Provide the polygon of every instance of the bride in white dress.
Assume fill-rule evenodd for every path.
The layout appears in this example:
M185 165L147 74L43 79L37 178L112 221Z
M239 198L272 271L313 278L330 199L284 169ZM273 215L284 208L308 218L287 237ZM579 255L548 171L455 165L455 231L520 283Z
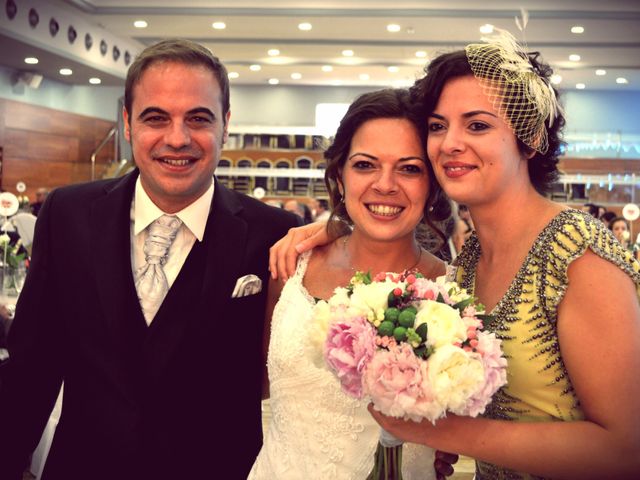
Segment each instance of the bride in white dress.
M449 205L435 181L424 152L424 135L407 102L407 91L384 90L363 95L352 104L342 121L332 145L325 154L328 163L326 173L334 214L345 221L347 235L301 256L295 274L284 284L274 281L270 282L266 334L270 333L267 362L272 417L260 452L248 478L257 480L365 479L372 470L380 429L367 410L367 400L358 401L341 392L339 383L331 373L313 362L314 354L310 340L312 311L317 298L328 299L336 287L346 285L356 270L376 272L415 269L430 279L445 273L445 264L419 247L414 235L415 226L422 220L430 224L450 215ZM417 445L405 444L403 448L402 465L404 480L433 478L434 458L429 451Z

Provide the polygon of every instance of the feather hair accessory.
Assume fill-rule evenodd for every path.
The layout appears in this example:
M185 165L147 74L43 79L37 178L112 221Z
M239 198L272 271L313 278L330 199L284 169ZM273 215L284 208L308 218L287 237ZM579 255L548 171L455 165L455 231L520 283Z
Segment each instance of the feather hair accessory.
M531 148L543 154L548 150L548 143L545 122L548 121L551 127L561 109L552 86L535 71L527 54L510 33L497 28L493 36L481 39L486 43L466 45L465 51L471 69L494 107L522 142Z

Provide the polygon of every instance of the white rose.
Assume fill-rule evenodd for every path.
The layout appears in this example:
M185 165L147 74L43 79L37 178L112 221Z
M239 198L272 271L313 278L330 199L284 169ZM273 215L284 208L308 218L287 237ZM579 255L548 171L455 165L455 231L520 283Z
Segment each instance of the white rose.
M383 320L385 310L388 306L388 295L393 289L398 288L404 290L405 282L392 282L387 280L383 282L375 282L367 285L361 284L355 286L352 295L350 299L351 303L350 311L358 312L367 318L372 322L379 322Z
M449 344L437 349L428 359L428 373L433 393L437 401L453 413L458 413L463 411L468 401L484 383L484 370L481 360L475 355L467 353L460 348Z
M328 302L330 306L335 307L344 306L348 306L350 302L348 291L345 287L337 287Z
M434 301L428 300L421 302L419 311L418 311L414 328L417 328L421 323L426 323L428 327L427 338L427 345L436 347L437 348L466 340L466 336L467 328L460 316L459 311L446 304Z

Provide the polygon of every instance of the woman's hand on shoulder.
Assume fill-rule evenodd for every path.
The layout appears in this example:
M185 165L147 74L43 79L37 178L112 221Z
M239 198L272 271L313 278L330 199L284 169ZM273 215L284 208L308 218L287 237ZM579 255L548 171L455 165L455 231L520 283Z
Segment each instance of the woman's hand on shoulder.
M324 245L331 241L326 228L327 222L315 222L299 227L290 228L286 236L277 241L270 249L269 268L272 278L286 280L295 272L297 258L300 254L317 246Z

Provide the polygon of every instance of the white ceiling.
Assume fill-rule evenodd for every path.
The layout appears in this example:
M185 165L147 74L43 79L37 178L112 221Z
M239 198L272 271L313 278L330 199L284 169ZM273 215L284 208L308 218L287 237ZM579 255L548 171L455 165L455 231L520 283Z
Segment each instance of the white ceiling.
M526 40L530 50L538 50L563 78L560 88L574 90L576 83L584 83L587 89L640 90L640 0L610 0L464 1L435 2L431 1L352 0L330 1L271 1L79 0L65 0L60 9L104 28L110 34L146 45L167 37L189 38L204 44L223 60L229 70L238 74L232 83L266 85L269 79L278 79L281 85L408 85L414 81L429 58L480 40L479 26L487 23L510 30L518 38ZM16 67L22 62L24 52L15 44L8 51L4 47L0 63ZM528 12L529 22L523 34L517 29L514 18L521 15L520 6ZM106 85L122 82L121 76L104 74ZM141 30L133 26L134 20L145 20L149 26ZM297 25L302 22L312 23L311 31L300 31ZM392 34L386 30L389 23L400 25L400 31ZM214 30L211 24L220 20L226 24L225 30ZM574 34L569 31L574 24L585 28L583 34ZM280 49L280 56L272 57L266 53L271 48ZM85 83L85 78L65 78L65 82ZM354 57L344 57L341 52L346 49L354 50ZM573 62L568 59L570 54L580 54L581 61ZM258 73L248 69L253 63L262 66ZM616 84L616 77L626 77L628 84ZM606 69L606 76L596 76L595 69ZM416 51L425 51L427 58L416 58ZM50 51L49 63L55 63L56 53ZM334 71L324 72L321 66L331 65ZM291 79L293 73L301 74L301 79ZM397 67L398 72L389 72L388 67ZM53 67L52 75L57 75L57 67Z

